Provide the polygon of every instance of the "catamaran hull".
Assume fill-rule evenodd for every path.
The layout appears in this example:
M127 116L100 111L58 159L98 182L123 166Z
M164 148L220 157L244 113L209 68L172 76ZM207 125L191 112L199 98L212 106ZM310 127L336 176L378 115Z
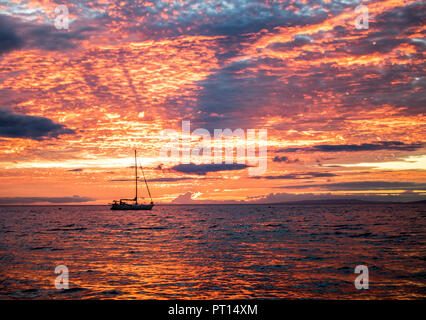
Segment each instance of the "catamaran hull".
M154 204L144 205L140 204L136 205L131 205L125 204L127 205L112 205L111 210L150 210L153 208Z

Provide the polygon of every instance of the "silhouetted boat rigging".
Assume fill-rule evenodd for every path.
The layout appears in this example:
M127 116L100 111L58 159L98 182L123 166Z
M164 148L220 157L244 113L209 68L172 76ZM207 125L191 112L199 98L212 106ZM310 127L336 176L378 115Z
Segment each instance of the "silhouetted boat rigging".
M137 158L136 149L135 151L135 198L131 199L127 199L113 200L113 203L111 207L111 210L150 210L152 209L154 205L148 185L146 180L142 166L140 166L148 193L151 201L150 204L139 204L138 201L138 186L137 179L138 181L137 168Z

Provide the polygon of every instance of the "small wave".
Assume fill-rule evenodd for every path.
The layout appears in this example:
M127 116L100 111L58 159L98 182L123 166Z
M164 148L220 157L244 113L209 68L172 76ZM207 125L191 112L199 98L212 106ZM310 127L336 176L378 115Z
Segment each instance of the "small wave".
M167 229L167 227L159 227L161 226L157 227L153 226L154 227L142 227L136 228L134 229L149 230L160 230Z
M38 250L41 250L50 249L50 247L32 247L28 249L32 251Z
M77 228L55 228L49 229L46 231L80 231L88 229L85 227L79 227Z
M23 293L34 293L38 292L38 290L34 288L30 288L32 289L27 289L20 291Z
M72 293L84 291L88 290L88 289L80 287L76 287L74 288L64 289L58 293L65 294L67 294Z
M60 251L65 249L60 248L48 247L32 247L28 249L31 251L43 250L56 251Z
M98 294L107 295L122 295L123 293L123 292L116 290L105 290L107 291L103 291Z
M355 234L348 235L348 237L354 238L365 237L369 237L373 234L368 232L367 233Z
M402 233L398 235L388 235L384 236L384 238L389 239L402 239L410 237L410 235L408 234L404 234Z
M267 224L264 226L271 227L283 227L285 226L279 223L269 223L271 224Z

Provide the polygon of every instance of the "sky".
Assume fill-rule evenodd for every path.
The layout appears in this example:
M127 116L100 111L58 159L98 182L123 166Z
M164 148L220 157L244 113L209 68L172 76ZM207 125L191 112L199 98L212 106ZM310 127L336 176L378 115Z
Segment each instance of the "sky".
M241 0L226 1L58 0L0 0L0 204L108 204L114 199L134 197L133 153L136 148L155 203L267 203L303 200L348 198L378 201L414 201L426 199L425 68L425 6L422 1L280 0L257 1ZM214 129L242 129L243 136L223 144L248 147L250 130L258 134L252 142L258 149L251 159L247 154L235 155L232 163L213 163L213 156L195 157L186 162L177 154L160 152L172 141L163 130L175 130L177 137L187 138L181 121L190 121L190 133L197 129L212 134L208 140L196 133L191 135L190 149L203 145L207 151L219 138L214 137ZM67 7L69 14L68 30L55 27L59 14L54 11L60 4ZM256 174L250 173L262 146L267 150L264 160L267 169ZM360 4L368 8L368 27L365 12L356 9ZM267 131L267 137L259 135L261 130ZM148 197L145 189L141 188L142 196Z

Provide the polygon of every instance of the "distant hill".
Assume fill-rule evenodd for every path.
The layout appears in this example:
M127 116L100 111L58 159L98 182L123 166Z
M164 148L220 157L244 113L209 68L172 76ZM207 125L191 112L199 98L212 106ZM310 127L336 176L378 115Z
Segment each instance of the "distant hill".
M422 200L418 201L411 202L409 203L416 204L426 204L426 200Z
M413 202L395 202L387 201L389 202L377 201L368 201L356 199L326 199L324 200L308 200L296 201L284 202L270 203L268 204L277 205L310 205L333 204L348 204L346 205L355 204L410 204L426 204L426 200L417 201Z

